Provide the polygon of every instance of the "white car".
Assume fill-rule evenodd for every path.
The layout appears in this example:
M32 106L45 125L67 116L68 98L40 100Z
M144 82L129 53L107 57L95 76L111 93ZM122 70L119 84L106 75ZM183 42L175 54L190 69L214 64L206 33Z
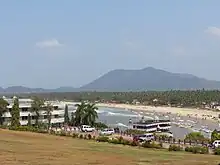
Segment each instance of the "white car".
M170 138L173 138L173 133L171 132L156 132L156 135L162 136L166 136Z
M214 148L216 148L220 147L220 140L215 140L213 143Z
M114 134L114 129L109 128L105 128L107 129L104 129L100 131L100 135L110 135Z
M139 142L143 142L150 141L154 140L154 136L153 133L145 133L147 134L137 135L135 137L134 135L133 140L138 140Z
M88 125L82 125L81 128L82 131L85 132L91 132L95 131L95 128Z

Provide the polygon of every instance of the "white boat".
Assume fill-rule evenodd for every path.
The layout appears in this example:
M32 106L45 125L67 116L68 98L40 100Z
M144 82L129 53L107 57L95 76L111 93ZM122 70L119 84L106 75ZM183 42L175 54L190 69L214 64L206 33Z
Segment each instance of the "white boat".
M170 120L161 120L157 119L159 120L147 120L134 123L133 122L132 129L143 131L149 132L164 131L169 131L170 127L171 129L171 124Z

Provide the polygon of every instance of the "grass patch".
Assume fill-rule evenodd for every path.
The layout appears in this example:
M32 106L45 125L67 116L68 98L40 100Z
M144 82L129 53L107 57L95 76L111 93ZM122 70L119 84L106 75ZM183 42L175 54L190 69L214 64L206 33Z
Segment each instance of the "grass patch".
M20 132L0 129L0 160L1 164L8 165L28 164L35 165L58 165L62 164L69 165L77 164L82 165L92 164L103 165L125 165L136 165L140 164L147 165L163 164L170 165L183 165L187 164L200 165L215 165L219 163L219 156L211 155L203 155L199 154L197 155L188 153L180 152L170 152L166 150L142 148L121 145L117 145L92 141L67 137L55 136L50 135L26 132Z

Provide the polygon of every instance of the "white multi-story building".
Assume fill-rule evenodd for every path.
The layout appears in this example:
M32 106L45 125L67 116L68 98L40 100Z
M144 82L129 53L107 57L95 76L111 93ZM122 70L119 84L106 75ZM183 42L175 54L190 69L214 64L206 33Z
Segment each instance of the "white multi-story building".
M68 109L69 113L70 114L75 111L75 104L77 103L68 102L52 101L48 101L44 104L50 103L51 106L53 106L53 111L50 113L52 114L51 119L51 124L54 125L56 124L57 125L64 123L64 116L65 106L68 105ZM30 112L31 107L32 99L27 99L19 98L18 101L19 99L20 118L20 124L23 125L27 125L28 121L28 117L29 113L31 117L31 123L34 124L35 122L36 116L34 112ZM15 97L13 98L7 98L3 96L3 100L4 98L9 104L7 108L8 108L8 111L3 114L3 123L7 125L10 125L11 121L11 116L10 112L12 108L14 101ZM42 109L40 112L40 115L39 122L46 123L48 122L47 118L46 111Z

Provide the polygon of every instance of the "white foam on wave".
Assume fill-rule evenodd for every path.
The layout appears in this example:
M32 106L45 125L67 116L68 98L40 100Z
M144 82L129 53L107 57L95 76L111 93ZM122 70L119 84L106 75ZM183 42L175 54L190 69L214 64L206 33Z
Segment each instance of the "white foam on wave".
M101 113L105 113L107 111L103 110L96 110L96 111L99 115Z
M139 114L135 115L137 114L130 114L118 113L110 112L106 112L106 116L117 116L130 117L141 117L143 116ZM155 118L148 116L144 116L144 118L153 119Z

